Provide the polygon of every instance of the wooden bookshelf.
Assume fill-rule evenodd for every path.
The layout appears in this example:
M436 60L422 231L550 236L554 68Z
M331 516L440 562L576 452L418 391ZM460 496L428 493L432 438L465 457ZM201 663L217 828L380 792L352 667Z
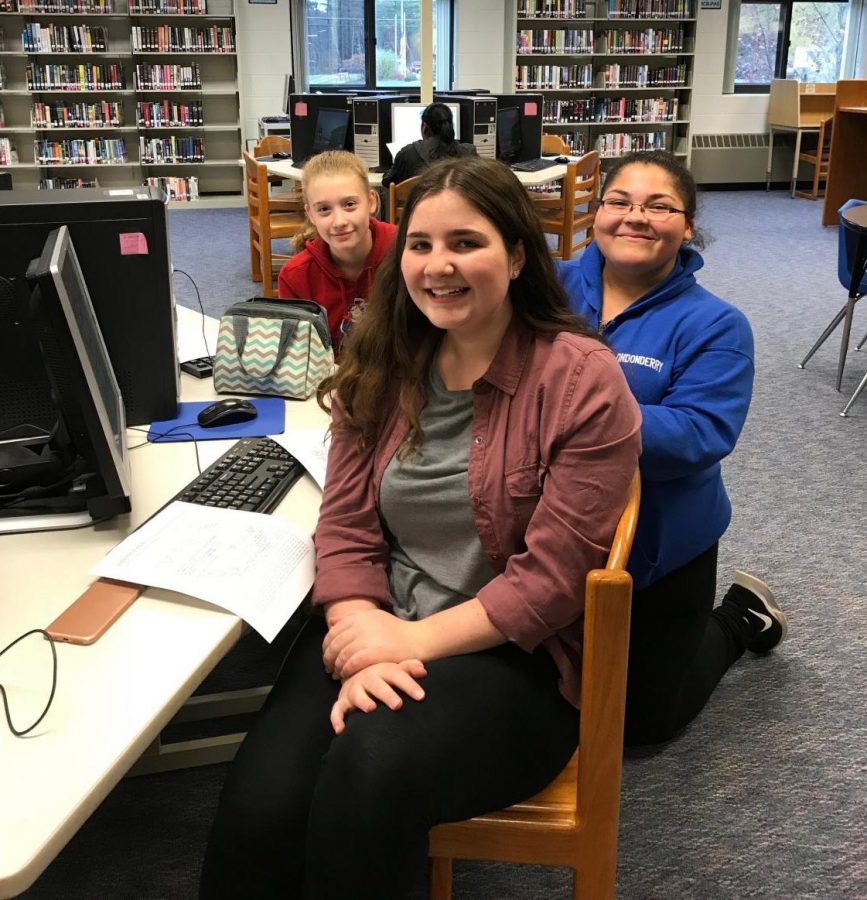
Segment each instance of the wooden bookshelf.
M839 207L849 199L867 199L867 167L864 162L867 157L867 80L842 80L837 83L828 177L827 178L822 224L827 226L837 224Z

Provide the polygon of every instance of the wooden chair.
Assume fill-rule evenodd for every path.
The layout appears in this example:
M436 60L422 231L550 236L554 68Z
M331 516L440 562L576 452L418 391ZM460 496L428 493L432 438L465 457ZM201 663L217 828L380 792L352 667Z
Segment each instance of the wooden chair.
M416 176L397 183L393 183L389 185L389 216L388 221L395 225L399 224L403 209L405 206L409 193L420 176Z
M570 259L573 253L591 242L593 235L593 224L595 213L591 206L597 198L599 189L600 167L598 151L590 151L575 162L568 164L559 195L553 194L533 194L533 203L540 217L543 232L557 236L557 246L551 251L556 258ZM584 231L584 235L576 237L576 232Z
M542 136L541 150L542 154L567 155L570 153L571 149L564 139L559 135L551 133L543 133Z
M808 162L814 166L814 175L811 191L796 191L794 196L815 200L819 199L820 181L826 181L829 169L830 151L833 117L829 117L822 122L819 129L816 147L802 151L799 155L799 161Z
M291 238L301 230L305 222L303 203L298 198L284 199L273 199L269 193L267 166L255 159L248 151L243 151L247 198L251 275L253 282L263 282L262 292L265 297L276 297L274 285L274 262L282 263L288 258L287 254L272 254L272 240Z
M640 475L636 470L605 568L589 571L587 579L582 675L579 749L556 780L537 796L507 809L462 822L441 824L430 831L430 900L451 900L452 859L479 859L572 867L574 900L614 900L615 889L627 667L632 588L631 577L625 570L635 531L640 501Z
M252 155L255 157L260 157L272 155L276 152L284 152L289 153L291 158L292 146L291 139L287 137L279 135L266 135L259 140L253 147Z

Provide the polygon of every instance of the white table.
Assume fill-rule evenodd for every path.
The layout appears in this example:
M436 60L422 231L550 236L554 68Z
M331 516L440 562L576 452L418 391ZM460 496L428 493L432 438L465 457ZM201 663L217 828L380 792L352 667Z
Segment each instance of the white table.
M0 898L14 897L30 886L159 733L201 681L237 640L243 630L240 619L207 603L162 590L148 589L93 646L58 645L58 689L51 709L41 724L25 738L14 737L2 721L0 732ZM193 444L186 443L150 444L131 451L132 513L99 526L73 531L0 536L0 648L31 628L44 627L94 581L87 571L106 553L197 474ZM0 680L10 696L13 719L19 727L36 718L47 696L51 671L49 646L36 635L0 658ZM310 477L304 475L275 513L313 531L322 495ZM200 314L179 308L180 359L204 356ZM326 428L328 419L312 398L305 402L287 401L286 426ZM182 374L182 400L208 399L214 395L211 379L201 380ZM198 442L203 468L233 443L227 441ZM211 352L215 346L216 319L205 320ZM128 431L131 446L146 441L144 433Z
M526 187L538 186L547 182L561 178L566 174L566 164L558 164L536 172L515 172L516 177ZM284 178L300 181L302 177L302 169L295 166L291 160L282 160L265 163L269 173ZM372 187L380 187L382 183L382 174L371 172L368 177Z

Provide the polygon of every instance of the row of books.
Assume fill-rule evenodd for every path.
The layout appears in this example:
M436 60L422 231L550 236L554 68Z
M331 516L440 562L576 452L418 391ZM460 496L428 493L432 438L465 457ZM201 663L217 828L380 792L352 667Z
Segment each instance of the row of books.
M694 0L608 0L608 18L694 18Z
M123 111L121 102L107 101L70 103L61 101L49 102L34 101L31 108L31 126L39 128L59 128L80 127L84 128L103 127L117 127L123 125Z
M517 32L516 41L516 50L519 55L524 54L592 54L594 50L594 33L592 29L524 29Z
M598 44L598 54L661 53L682 52L685 47L685 33L683 27L677 28L613 29L602 32Z
M34 141L35 158L38 164L45 165L103 164L108 165L127 163L125 143L123 139L95 137L87 139L72 139L59 141L45 140Z
M10 138L0 137L0 165L7 166L16 164L18 161L17 153Z
M518 0L517 7L517 18L582 18L586 16L586 5L585 0Z
M616 122L651 122L674 121L678 118L679 103L677 98L660 98L592 97L565 101L546 101L543 105L543 123L593 123Z
M38 184L38 189L43 190L65 190L83 188L91 188L100 187L97 179L54 177L41 179Z
M234 33L232 27L214 25L208 28L159 25L157 26L135 26L131 29L133 51L156 52L172 52L183 51L223 53L235 51Z
M204 125L203 106L201 101L180 102L164 100L160 102L137 102L137 118L139 126L146 127L159 127L174 126L183 127L200 126Z
M140 158L142 163L149 164L204 162L205 158L203 141L200 137L172 136L163 138L140 138Z
M0 0L0 12L17 13L50 13L73 14L110 14L114 12L113 0Z
M202 85L201 76L198 64L194 62L188 65L150 64L136 64L135 69L135 85L138 90L168 90L201 89Z
M602 67L596 77L602 80L600 86L605 88L632 87L642 88L647 87L666 87L685 86L687 77L687 66L684 64L660 67L652 69L647 65L630 64L626 65L616 64L610 64Z
M97 53L107 51L107 37L105 28L100 26L78 25L43 24L33 22L25 24L22 33L22 44L24 51L29 53L52 52L58 53L73 52Z
M92 90L116 90L125 89L126 83L123 67L118 63L48 64L29 63L25 69L27 89L32 91L45 90L67 90L71 91Z
M130 13L136 15L164 14L171 15L181 14L186 15L207 15L207 0L139 0L139 2L130 3Z
M551 65L516 65L515 90L573 89L590 89L593 85L593 65L589 64L577 64L565 66Z
M144 183L148 186L161 188L166 194L170 200L194 201L199 199L198 177L194 176L179 176L175 177L148 177Z
M600 157L609 158L621 156L634 151L644 152L654 150L666 150L666 137L665 132L659 132L628 133L620 132L601 134L596 137L595 149L599 152Z

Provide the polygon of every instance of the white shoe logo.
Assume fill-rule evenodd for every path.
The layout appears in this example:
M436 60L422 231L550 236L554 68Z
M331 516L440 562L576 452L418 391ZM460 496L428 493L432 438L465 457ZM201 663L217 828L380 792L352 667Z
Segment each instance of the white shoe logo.
M773 619L769 616L752 609L747 610L760 619L764 624L760 634L771 628L773 624Z

